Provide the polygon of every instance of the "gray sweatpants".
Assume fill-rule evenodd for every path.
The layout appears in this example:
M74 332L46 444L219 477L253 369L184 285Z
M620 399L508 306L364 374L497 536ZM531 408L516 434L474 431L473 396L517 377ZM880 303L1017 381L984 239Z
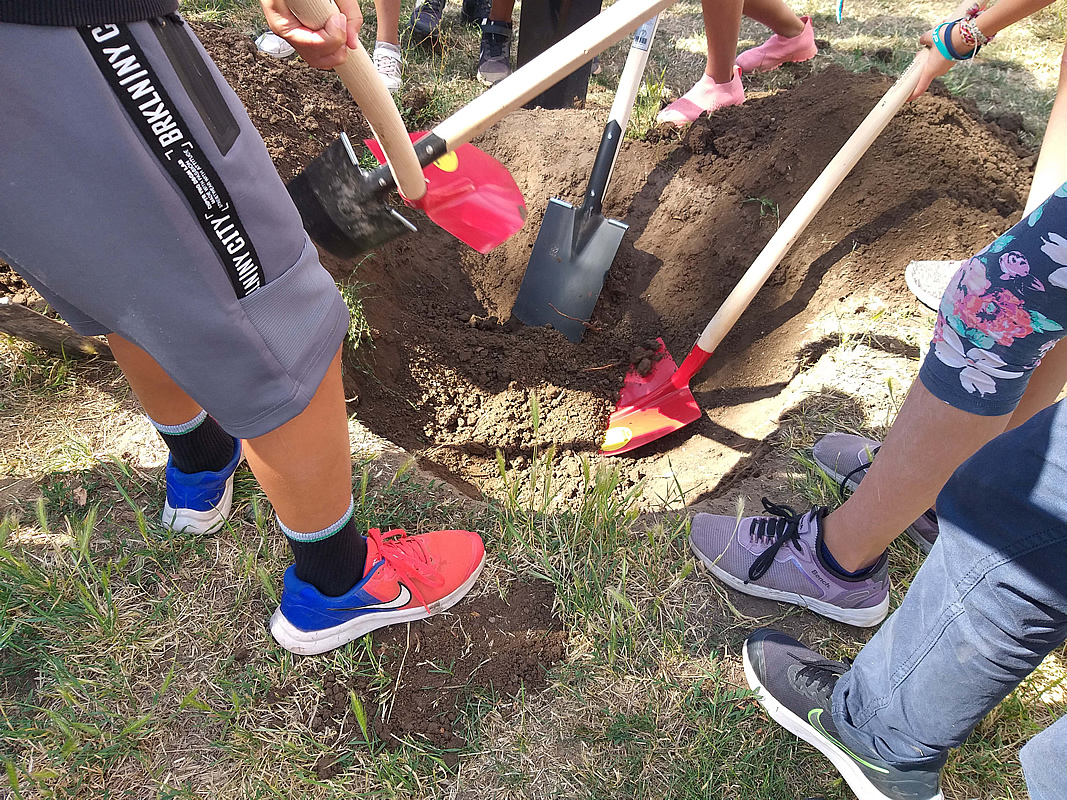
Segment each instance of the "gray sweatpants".
M348 312L329 274L323 269L262 141L240 104L187 26L176 16L157 21L79 29L0 24L0 256L30 282L76 330L87 335L116 332L153 355L170 376L232 435L248 439L269 432L299 414L315 392L348 329Z

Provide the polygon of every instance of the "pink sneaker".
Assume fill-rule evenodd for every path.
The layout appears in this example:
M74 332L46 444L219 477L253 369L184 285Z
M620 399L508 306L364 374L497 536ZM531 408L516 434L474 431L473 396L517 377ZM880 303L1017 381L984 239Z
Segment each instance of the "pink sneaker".
M680 128L695 121L702 113L711 113L719 108L741 104L746 100L741 80L741 68L735 67L733 79L727 83L719 84L706 74L686 94L663 109L657 117L657 124L668 123Z
M735 62L742 72L746 74L770 71L787 62L802 62L815 56L817 53L811 17L805 16L800 18L804 25L802 33L795 37L788 38L775 34L761 45L745 51L738 55Z

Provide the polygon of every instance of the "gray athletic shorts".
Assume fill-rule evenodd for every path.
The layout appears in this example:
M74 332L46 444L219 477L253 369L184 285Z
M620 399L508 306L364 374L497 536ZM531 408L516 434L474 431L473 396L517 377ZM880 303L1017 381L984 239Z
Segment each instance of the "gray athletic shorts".
M187 26L176 16L157 21L79 29L0 24L0 253L80 334L118 333L150 353L170 376L232 435L248 439L269 432L302 412L314 394L348 329L348 312L329 274L325 271L260 137L242 107Z

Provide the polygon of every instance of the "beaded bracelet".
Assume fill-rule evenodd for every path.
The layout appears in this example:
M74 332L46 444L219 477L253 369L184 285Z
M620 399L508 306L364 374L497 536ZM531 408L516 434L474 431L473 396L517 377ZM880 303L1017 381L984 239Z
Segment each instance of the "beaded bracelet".
M979 28L976 22L977 15L965 17L960 23L960 30L961 36L966 43L976 48L986 45L995 38L985 36Z

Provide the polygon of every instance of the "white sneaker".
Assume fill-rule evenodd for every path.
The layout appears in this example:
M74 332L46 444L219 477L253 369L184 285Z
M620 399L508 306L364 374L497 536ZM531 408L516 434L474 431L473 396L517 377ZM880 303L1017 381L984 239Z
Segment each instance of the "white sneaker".
M278 59L286 59L294 56L296 53L295 49L285 40L271 31L267 31L261 35L256 40L256 46L259 51Z
M402 59L400 47L390 43L378 41L375 45L372 58L375 67L384 84L390 93L395 93L400 89L401 83Z

